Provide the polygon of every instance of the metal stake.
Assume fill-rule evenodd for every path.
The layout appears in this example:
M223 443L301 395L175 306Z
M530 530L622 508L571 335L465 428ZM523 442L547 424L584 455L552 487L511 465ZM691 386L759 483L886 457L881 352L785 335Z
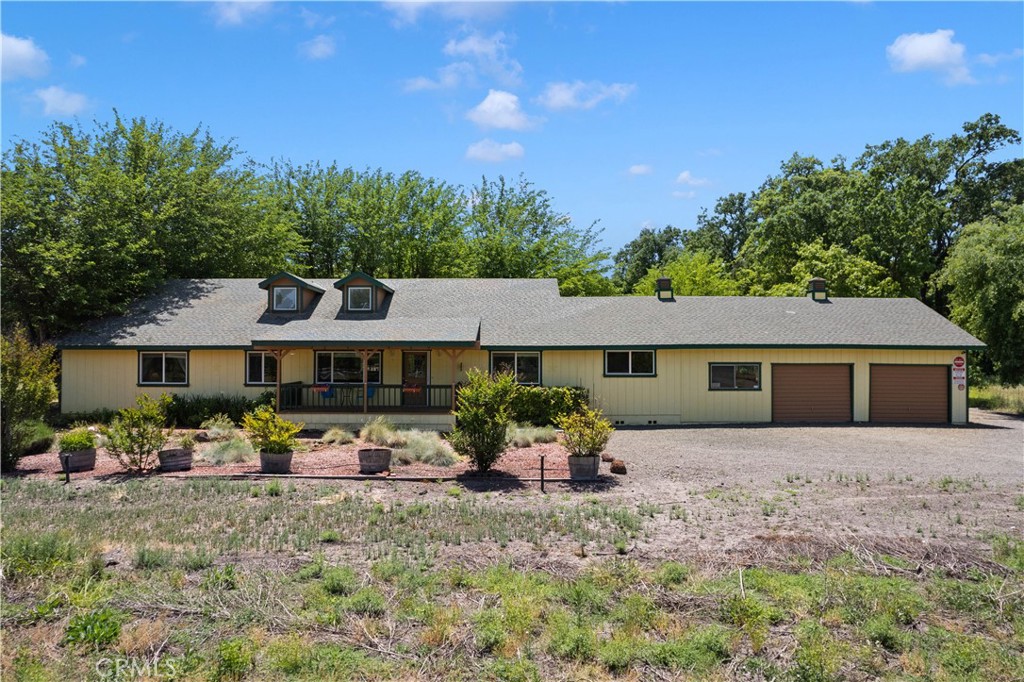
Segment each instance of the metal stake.
M62 464L65 476L65 480L64 483L65 485L70 483L70 470L69 472L71 453L61 453Z
M545 491L545 455L541 453L540 458L540 484L541 492L544 493Z

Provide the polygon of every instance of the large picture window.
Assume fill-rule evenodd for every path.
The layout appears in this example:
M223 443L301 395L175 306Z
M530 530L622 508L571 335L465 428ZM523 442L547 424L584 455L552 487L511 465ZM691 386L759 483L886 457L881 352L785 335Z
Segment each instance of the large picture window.
M296 311L298 308L298 287L282 287L280 286L273 289L273 309L276 311Z
M354 312L368 312L372 310L372 288L367 286L349 286L347 289L348 303L348 310Z
M362 383L363 377L362 358L358 353L349 351L320 351L316 353L315 372L315 382L320 383ZM380 352L375 352L369 356L367 366L367 383L380 384L382 375L382 361Z
M605 375L610 376L655 376L655 354L653 350L634 350L632 351L605 351Z
M272 353L259 351L251 351L246 353L246 384L252 384L256 385L265 384L275 384L277 380L277 360Z
M188 354L184 352L139 352L139 384L156 385L188 385Z
M540 352L494 352L491 356L491 373L512 372L518 384L535 385L540 384Z
M711 363L709 371L709 390L760 390L761 386L760 377L761 365L756 363Z

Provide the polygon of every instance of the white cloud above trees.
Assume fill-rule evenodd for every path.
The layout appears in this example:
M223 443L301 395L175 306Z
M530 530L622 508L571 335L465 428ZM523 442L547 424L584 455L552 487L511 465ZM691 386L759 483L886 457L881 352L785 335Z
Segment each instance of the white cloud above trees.
M6 34L0 34L0 54L2 66L0 77L5 82L23 78L39 78L48 74L50 60L46 52L36 44L32 38L23 38Z
M466 151L465 157L470 160L494 163L523 157L525 152L523 146L517 142L500 143L488 138L470 145Z

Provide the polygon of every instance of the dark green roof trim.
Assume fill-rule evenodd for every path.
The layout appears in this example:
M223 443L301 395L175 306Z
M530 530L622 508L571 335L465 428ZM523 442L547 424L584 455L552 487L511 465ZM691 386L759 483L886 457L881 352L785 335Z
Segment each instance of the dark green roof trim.
M632 350L715 349L824 349L877 350L949 350L953 351L980 350L987 346L981 345L962 346L942 345L938 346L932 345L885 345L825 344L723 344L697 344L693 345L681 344L647 345L638 344L622 345L582 345L560 346L553 345L535 346L531 345L499 346L489 345L480 347L485 350L564 350Z
M322 341L254 340L251 348L307 348L326 349L339 348L343 349L362 348L404 348L408 347L443 348L457 347L470 348L476 347L476 341L448 341L444 340L432 341L380 341L376 340L356 341Z
M282 271L258 283L259 288L264 289L269 288L270 283L282 278L287 278L302 288L321 294L325 292L324 289L305 280L293 274L286 271Z
M341 290L348 282L354 279L365 279L375 286L380 288L389 293L394 293L393 289L382 282L364 273L355 270L354 272L343 278L333 283L334 288Z
M58 343L55 347L59 350L112 350L135 351L153 351L210 350L251 350L252 346L248 345L151 345L67 345Z

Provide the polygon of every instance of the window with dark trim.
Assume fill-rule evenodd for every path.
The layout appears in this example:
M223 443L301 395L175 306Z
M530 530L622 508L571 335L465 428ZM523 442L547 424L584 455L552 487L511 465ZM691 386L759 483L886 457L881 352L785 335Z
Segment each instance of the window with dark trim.
M314 382L319 383L363 383L362 358L359 353L348 351L317 351L315 359ZM367 382L374 384L380 384L382 379L382 360L380 351L369 355L367 366Z
M152 385L188 385L188 352L139 352L139 384Z
M760 390L761 386L760 376L762 367L757 363L709 363L709 390Z
M655 376L655 352L651 350L633 350L631 351L605 351L605 376Z
M258 385L265 384L275 384L277 380L277 359L271 352L257 351L250 351L246 353L246 384Z
M298 310L298 287L290 286L279 286L273 288L273 309L276 311L294 311Z
M349 286L347 289L347 307L349 311L356 312L367 312L372 311L372 287L366 286Z
M540 385L540 352L512 352L504 351L502 352L492 352L491 357L491 372L495 373L511 371L515 376L517 383L528 385Z

